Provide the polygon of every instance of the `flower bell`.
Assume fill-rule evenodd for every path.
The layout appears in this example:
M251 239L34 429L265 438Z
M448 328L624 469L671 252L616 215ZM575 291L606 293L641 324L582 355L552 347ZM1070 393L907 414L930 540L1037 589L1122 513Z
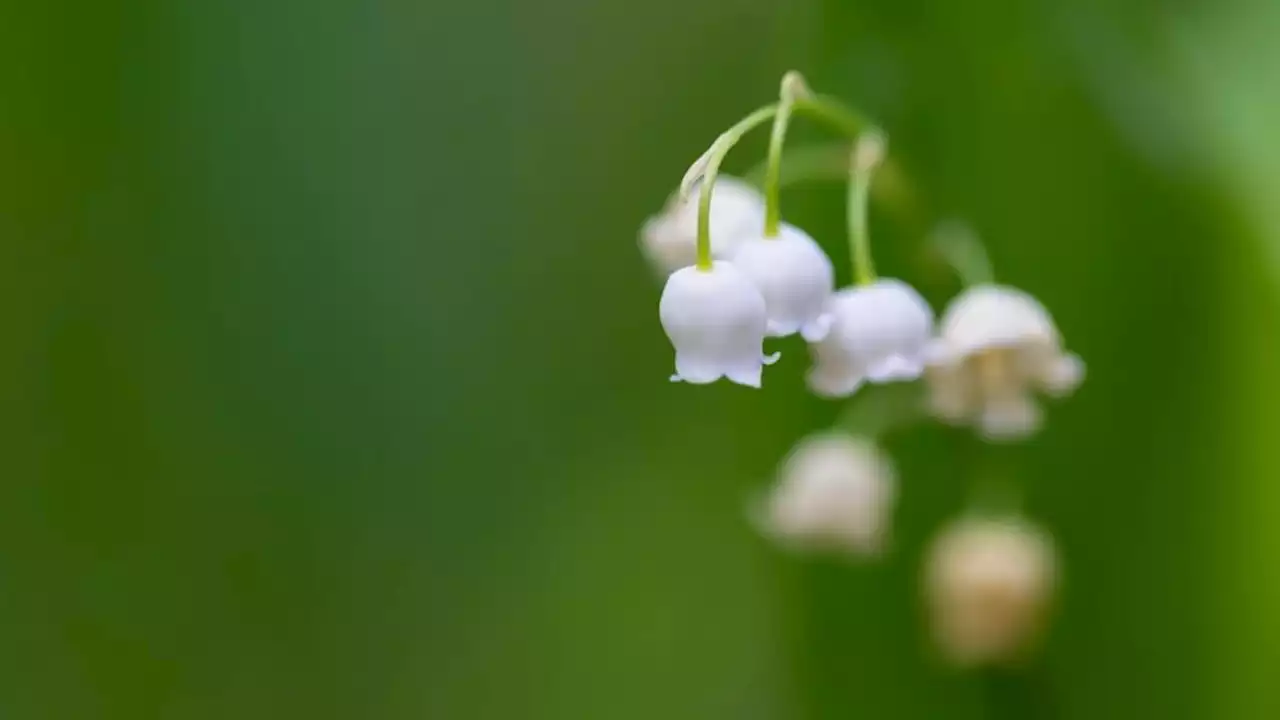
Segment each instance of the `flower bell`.
M1057 563L1051 538L1036 527L1018 518L974 518L957 521L940 534L932 547L925 566L924 589L935 640L948 659L960 666L988 665L1016 660L1029 649L1041 630L1057 583Z
M777 361L778 353L765 357L762 352L766 323L765 300L753 284L730 263L715 260L711 268L705 270L692 266L678 270L668 278L660 300L659 311L661 323L675 350L675 373L671 380L706 385L724 376L735 383L757 388L761 385L762 366Z
M881 383L914 380L923 372L933 329L933 312L925 300L910 286L900 280L883 278L868 285L846 288L833 295L828 306L832 320L829 334L820 342L811 346L814 365L807 377L810 390L823 397L846 397L855 392L864 382Z
M1060 335L1046 309L1030 295L1014 288L988 284L971 287L954 300L942 318L940 336L930 350L928 377L932 410L940 418L958 424L975 424L983 436L990 440L1016 439L1034 433L1041 425L1041 413L1032 394L1036 389L1054 397L1066 396L1078 386L1084 377L1084 363L1075 355L1062 351Z
M701 187L699 186L682 202L677 194L672 196L661 214L651 217L643 226L640 235L641 248L654 269L664 275L694 264L696 256L697 218ZM724 260L745 239L759 234L763 226L765 210L764 199L756 189L745 181L721 175L715 184L709 219L712 257Z
M896 493L896 478L892 464L873 442L838 432L827 432L809 436L796 446L782 463L777 483L764 506L760 521L763 530L781 543L798 549L839 551L863 556L880 554L887 541L891 513Z
M782 222L777 237L767 237L761 232L739 244L730 256L731 261L755 284L765 298L767 311L767 334L773 337L785 337L799 332L807 341L816 342L827 335L831 319L826 310L826 303L833 290L834 270L831 261L812 237L797 227Z

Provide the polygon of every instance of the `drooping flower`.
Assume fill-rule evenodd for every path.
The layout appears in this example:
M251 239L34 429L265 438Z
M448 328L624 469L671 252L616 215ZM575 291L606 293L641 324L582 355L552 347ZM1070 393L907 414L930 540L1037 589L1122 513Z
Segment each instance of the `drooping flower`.
M930 350L928 377L932 410L939 417L955 424L974 424L988 440L1010 440L1033 434L1041 425L1041 413L1032 393L1037 390L1058 398L1072 392L1084 378L1084 364L1077 356L1063 351L1059 332L1045 308L1027 293L1007 286L980 285L971 287L954 300L942 318L940 336Z
M831 319L826 310L826 303L833 290L834 270L830 259L812 237L797 227L783 223L777 237L765 237L762 232L745 240L733 251L730 259L759 289L765 298L768 318L767 332L772 337L785 337L799 332L807 341L815 342L826 336Z
M892 509L896 493L896 476L892 463L872 441L831 430L809 436L800 442L782 463L776 484L761 511L760 522L763 532L786 546L803 550L832 550L860 556L878 555L887 543Z
M933 312L925 300L910 286L900 280L883 278L869 285L846 288L832 295L828 307L831 319L830 333L821 341L810 346L814 364L807 377L809 386L816 394L826 397L844 397L852 394L865 382L880 383L913 380L923 372L933 329Z
M661 214L649 218L641 229L640 243L645 256L658 272L664 275L694 264L696 257L697 220L701 187L700 186L683 202L674 194ZM764 199L753 186L737 178L722 175L717 178L712 196L709 220L711 250L713 258L726 259L744 239L760 234L763 227L765 210Z
M1050 536L1029 523L1016 517L992 518L974 517L957 521L942 531L931 548L925 567L924 590L935 640L945 656L955 664L968 667L1015 661L1031 647L1043 627L1058 579L1056 556Z
M752 283L732 265L723 261L714 261L712 269L702 270L692 266L678 270L669 277L660 300L659 312L662 325L675 350L675 374L671 380L706 385L724 376L735 383L758 388L761 384L762 366L776 361L778 354L766 357L762 352L766 323L764 298Z

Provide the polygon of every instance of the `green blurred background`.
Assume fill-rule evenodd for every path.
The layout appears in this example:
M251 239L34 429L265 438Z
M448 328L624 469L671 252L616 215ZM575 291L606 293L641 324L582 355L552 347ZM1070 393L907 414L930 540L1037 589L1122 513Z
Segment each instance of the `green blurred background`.
M1033 672L1040 699L1024 718L1280 718L1280 423L1280 201L1279 6L1266 0L917 0L651 0L642 3L542 2L3 0L0 19L0 718L876 719L993 717L985 679L948 670L930 654L915 585L922 546L993 467L1025 484L1033 514L1057 535L1068 576L1051 640ZM931 213L965 216L984 234L999 277L1040 296L1091 373L1029 445L986 449L965 433L925 426L889 438L904 479L893 553L886 564L857 568L784 556L755 535L742 510L793 441L831 422L840 409L803 392L804 347L788 340L764 390L668 385L672 357L655 317L659 287L636 250L636 231L716 133L771 96L789 67L879 118ZM875 215L879 269L915 280L938 306L956 290L947 276L921 271L919 237ZM788 191L785 211L842 257L842 188L816 183ZM730 160L741 171L762 156L758 137ZM801 119L796 139L825 137Z

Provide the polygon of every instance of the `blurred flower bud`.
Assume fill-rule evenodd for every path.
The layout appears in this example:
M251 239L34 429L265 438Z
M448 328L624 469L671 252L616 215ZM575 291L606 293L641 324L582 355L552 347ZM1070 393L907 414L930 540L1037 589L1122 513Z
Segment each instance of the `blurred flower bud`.
M1034 433L1041 425L1041 414L1032 394L1036 389L1052 396L1063 396L1073 391L1083 379L1084 363L1075 355L1063 352L1059 332L1044 307L1027 293L1006 286L979 285L969 288L953 301L941 320L941 335L930 350L929 378L932 411L940 418L958 424L975 424L982 435L990 440L1017 439Z
M800 442L784 461L761 518L762 530L779 542L800 550L834 550L854 555L877 556L887 543L896 491L896 478L892 463L873 442L834 431L809 436Z
M693 265L696 257L697 219L701 188L699 184L688 199L682 201L678 195L672 196L662 213L650 218L640 232L640 243L643 252L656 271L665 276L680 268ZM759 234L763 229L765 208L763 197L754 187L744 181L728 176L721 175L717 179L712 197L709 224L712 257L724 260L745 239Z
M961 519L943 530L933 544L925 568L924 588L935 640L947 659L958 665L968 667L1015 661L1034 644L1044 623L1057 583L1056 559L1050 537L1034 526L1018 518L974 518Z
M785 337L799 332L806 340L813 342L822 339L827 333L830 322L825 306L834 286L834 270L830 259L812 237L798 227L783 223L777 237L767 237L759 233L741 242L732 253L731 260L760 290L765 298L768 321L768 335L775 337Z
M884 161L888 150L888 140L884 133L877 129L872 129L862 133L857 139L851 160L857 171L865 174L873 171Z
M661 323L675 350L676 374L670 379L697 384L711 383L723 377L740 384L758 388L761 384L762 365L772 363L778 356L764 357L762 351L766 322L764 298L752 283L731 264L717 260L709 270L687 267L673 273L668 279L661 297L659 310Z
M866 381L877 383L914 380L923 372L926 354L933 330L933 312L923 298L907 284L895 279L880 279L869 285L846 288L833 295L828 305L832 318L831 330L824 340L811 346L814 365L807 378L810 390L823 397L845 397L851 395Z

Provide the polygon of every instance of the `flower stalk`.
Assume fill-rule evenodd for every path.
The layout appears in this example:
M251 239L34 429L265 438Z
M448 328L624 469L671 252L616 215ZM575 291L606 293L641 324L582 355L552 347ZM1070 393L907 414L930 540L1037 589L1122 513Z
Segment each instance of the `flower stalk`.
M886 153L884 134L873 129L862 134L855 144L851 158L847 214L855 283L864 286L874 283L876 278L870 247L868 224L870 189L874 172L881 163Z
M783 100L759 108L740 120L719 136L709 149L688 169L681 183L679 194L681 201L686 200L696 187L701 186L698 209L697 258L695 267L702 271L710 271L712 264L710 233L711 200L720 166L730 150L750 131L765 122L775 118L784 104L789 107L788 114L795 112L807 114L850 138L857 138L870 124L836 99L810 93L799 73L791 72L783 79L782 87ZM772 182L774 197L772 202L767 202L766 224L768 228L768 207L772 206L774 213L779 215L777 194L780 184L781 144L779 139L777 151L778 179ZM775 122L775 131L785 135L787 124L778 129Z
M764 187L766 202L766 211L764 233L765 238L776 238L779 233L781 220L780 203L780 192L783 151L790 120L797 101L811 94L799 72L792 71L785 74L781 82L780 98L771 133L767 159L767 166Z

